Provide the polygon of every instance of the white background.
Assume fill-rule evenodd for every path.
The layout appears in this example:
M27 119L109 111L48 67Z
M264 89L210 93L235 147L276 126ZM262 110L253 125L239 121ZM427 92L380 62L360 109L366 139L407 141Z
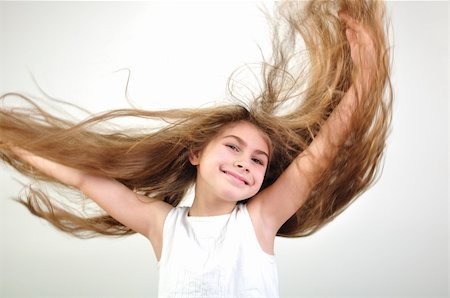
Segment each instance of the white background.
M276 252L279 268L281 297L447 297L448 290L448 2L389 2L388 6L392 21L394 58L392 79L395 95L393 124L387 147L383 173L378 182L334 221L313 236L302 239L276 239ZM33 73L41 87L52 96L70 101L96 112L127 106L124 94L127 72L117 70L128 67L132 73L128 93L136 105L143 108L162 108L196 106L225 99L225 81L233 70L244 64L261 61L257 43L268 53L268 28L255 2L219 2L173 3L141 2L88 3L0 2L0 69L1 81L0 92L17 91L39 96L39 92L28 71ZM121 239L106 239L80 240L61 233L29 214L27 210L9 199L20 192L19 175L5 166L0 166L0 224L1 240L0 263L0 297L154 297L157 292L157 267L150 245L143 237L137 235Z

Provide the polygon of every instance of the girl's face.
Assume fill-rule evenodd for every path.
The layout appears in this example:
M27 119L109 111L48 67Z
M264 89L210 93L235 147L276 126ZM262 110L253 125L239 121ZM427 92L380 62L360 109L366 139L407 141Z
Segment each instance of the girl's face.
M257 127L250 123L245 121L241 121L227 126L201 151L197 154L190 154L190 162L197 167L196 192L196 200L201 196L208 200L220 200L237 202L254 196L259 190L263 181L269 160L269 147L266 141L265 136Z

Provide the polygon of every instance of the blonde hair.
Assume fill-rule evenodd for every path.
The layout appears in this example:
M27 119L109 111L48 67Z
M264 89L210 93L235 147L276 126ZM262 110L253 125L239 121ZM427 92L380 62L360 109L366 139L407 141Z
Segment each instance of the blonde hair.
M308 147L330 114L351 85L358 70L353 66L344 26L337 16L338 7L368 27L373 40L378 64L370 90L358 96L361 100L353 116L350 135L316 185L305 203L278 231L278 236L293 237L309 235L333 219L374 182L378 173L391 119L392 98L389 75L389 50L387 44L384 4L378 1L357 1L353 0L327 1L318 0L305 3L289 1L280 3L272 20L272 58L262 63L263 88L251 101L209 108L150 111L135 109L123 109L106 112L77 123L57 117L43 110L34 100L17 93L5 93L0 99L16 96L28 101L33 107L25 109L0 108L0 157L20 172L33 178L53 183L58 182L33 169L14 155L7 146L13 144L43 157L86 172L116 179L131 189L149 197L163 200L176 207L196 180L196 169L189 162L188 155L190 151L199 151L227 124L239 121L247 121L257 126L271 141L271 158L261 190L272 184L295 158ZM89 237L97 235L127 235L135 232L107 215L87 215L55 203L55 198L50 199L46 193L38 189L30 189L26 199L19 199L33 214L45 219L61 230L79 237ZM122 131L100 130L98 125L119 117L130 117L165 120L167 124L156 130L148 132L139 129ZM298 50L301 39L304 43L303 51Z

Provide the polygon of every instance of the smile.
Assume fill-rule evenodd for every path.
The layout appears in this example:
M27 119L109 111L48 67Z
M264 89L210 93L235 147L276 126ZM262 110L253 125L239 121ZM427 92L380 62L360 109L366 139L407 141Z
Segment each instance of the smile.
M221 171L225 174L226 174L231 177L238 182L242 184L249 185L249 183L245 178L240 175L236 173L224 170Z

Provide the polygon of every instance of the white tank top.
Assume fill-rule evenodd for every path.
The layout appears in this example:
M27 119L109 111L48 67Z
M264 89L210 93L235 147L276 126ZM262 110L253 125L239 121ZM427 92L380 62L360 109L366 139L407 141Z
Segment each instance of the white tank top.
M205 217L196 217L188 216L189 207L181 207L173 208L169 213L164 223L162 252L159 264L159 297L181 298L259 298L263 297L272 298L279 297L277 268L274 256L264 252L259 244L245 204L238 204L231 214Z

